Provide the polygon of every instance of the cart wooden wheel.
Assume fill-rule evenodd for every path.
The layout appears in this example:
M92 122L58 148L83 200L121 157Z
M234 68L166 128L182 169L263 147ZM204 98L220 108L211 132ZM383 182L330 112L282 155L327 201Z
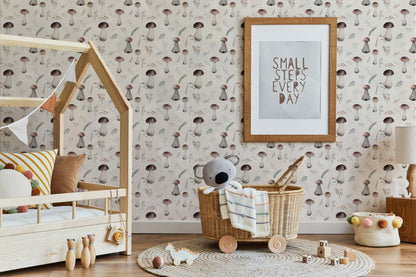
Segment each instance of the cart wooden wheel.
M228 235L226 235L222 237L221 238L219 241L219 247L222 252L228 254L233 253L237 248L237 243L236 239L232 236Z
M174 259L173 263L174 263L175 266L177 266L181 264L181 261L178 259Z
M277 254L283 252L286 248L286 241L282 236L278 235L275 235L271 237L268 242L268 247L270 251Z
M187 258L186 260L186 264L190 265L193 264L193 259L191 258Z

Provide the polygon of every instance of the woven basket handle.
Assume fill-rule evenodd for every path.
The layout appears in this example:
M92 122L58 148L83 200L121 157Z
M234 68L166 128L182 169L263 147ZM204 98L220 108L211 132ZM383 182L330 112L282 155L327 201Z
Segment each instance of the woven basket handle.
M303 162L305 158L304 156L303 156L298 159L291 165L289 167L283 174L275 184L278 188L279 192L283 192L286 188L297 171L300 166ZM282 183L286 178L286 180L282 185Z

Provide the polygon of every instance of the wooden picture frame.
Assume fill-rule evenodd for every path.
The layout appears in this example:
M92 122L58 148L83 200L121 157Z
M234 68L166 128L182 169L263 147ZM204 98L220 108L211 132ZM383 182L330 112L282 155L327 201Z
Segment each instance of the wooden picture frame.
M336 94L336 44L337 18L313 18L245 18L244 25L245 46L244 63L244 142L294 142L298 141L307 142L328 142L335 141Z

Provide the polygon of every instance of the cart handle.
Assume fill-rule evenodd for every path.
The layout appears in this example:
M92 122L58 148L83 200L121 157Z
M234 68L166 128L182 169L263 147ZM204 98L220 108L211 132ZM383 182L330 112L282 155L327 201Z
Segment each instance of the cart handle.
M290 182L294 175L297 171L300 166L303 162L305 158L304 156L303 156L298 159L291 165L289 167L283 174L275 184L278 188L279 192L283 192L286 188ZM287 178L285 182L282 185L282 183L286 177Z

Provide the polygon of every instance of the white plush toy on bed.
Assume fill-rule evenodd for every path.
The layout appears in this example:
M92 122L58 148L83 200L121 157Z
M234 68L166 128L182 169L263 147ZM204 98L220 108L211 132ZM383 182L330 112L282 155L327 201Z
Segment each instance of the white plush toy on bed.
M236 169L235 165L237 165L239 161L239 157L233 154L227 156L223 159L224 158L218 158L204 165L199 164L194 167L194 173L195 177L199 178L204 180L206 184L211 187L205 189L203 192L204 194L208 194L215 190L217 191L222 190L230 186L240 190L242 188L241 184L232 180L236 175ZM203 176L198 175L198 169L202 167L203 169Z

